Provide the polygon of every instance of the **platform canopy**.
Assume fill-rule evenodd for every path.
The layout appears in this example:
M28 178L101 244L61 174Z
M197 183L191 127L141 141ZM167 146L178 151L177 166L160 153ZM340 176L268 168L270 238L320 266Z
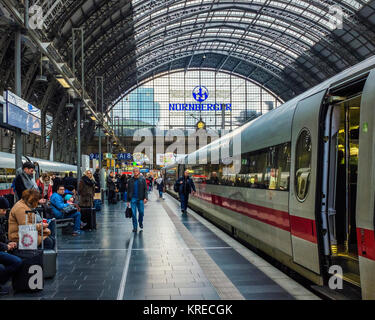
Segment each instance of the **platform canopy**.
M146 78L170 70L202 67L215 70L222 70L243 76L257 82L272 91L282 99L286 100L342 70L363 60L373 54L375 47L375 1L365 0L344 0L340 1L324 0L188 0L36 0L36 4L42 6L45 14L44 29L47 37L69 62L72 58L72 28L85 28L85 51L88 88L92 88L95 76L104 75L107 106L124 93Z

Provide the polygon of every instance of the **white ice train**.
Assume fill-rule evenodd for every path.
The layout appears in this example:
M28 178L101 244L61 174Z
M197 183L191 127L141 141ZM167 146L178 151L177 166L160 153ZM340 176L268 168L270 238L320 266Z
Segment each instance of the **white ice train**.
M11 184L15 176L16 171L15 168L15 155L8 153L0 152L0 195L8 194L12 192L11 188ZM75 176L77 171L77 167L72 165L40 159L28 157L31 161L39 163L40 174L44 172L52 172L59 173L61 177L66 173L73 172ZM28 160L23 156L23 162Z
M375 171L375 60L374 56L311 89L272 111L234 131L231 135L241 135L242 155L241 172L233 174L233 166L210 163L211 151L219 147L220 138L206 147L208 164L189 165L186 157L184 164L172 165L163 169L169 189L173 194L173 182L186 169L190 169L197 186L197 196L190 198L189 205L217 224L319 285L326 285L330 276L329 271L332 266L342 266L344 280L359 288L363 299L375 299L375 239L374 235ZM220 181L210 179L213 172L217 172ZM198 160L200 153L202 149L195 152Z

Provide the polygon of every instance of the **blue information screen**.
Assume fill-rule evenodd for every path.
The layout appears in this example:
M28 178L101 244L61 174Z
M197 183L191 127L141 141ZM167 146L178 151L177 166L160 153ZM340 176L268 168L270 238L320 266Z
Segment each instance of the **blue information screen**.
M41 135L41 114L40 110L35 107L16 95L6 90L6 109L4 115L4 122L11 126L19 128L24 131L38 135Z
M34 134L41 135L41 120L33 115L26 112L22 109L8 102L7 104L8 112L7 116L9 125L13 126Z

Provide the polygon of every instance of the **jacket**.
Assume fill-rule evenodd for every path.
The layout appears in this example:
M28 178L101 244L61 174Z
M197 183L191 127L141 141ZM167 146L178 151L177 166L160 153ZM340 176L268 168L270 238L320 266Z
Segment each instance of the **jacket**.
M101 188L100 181L100 174L97 172L95 172L94 175L93 174L96 184L95 192L97 193L100 192Z
M7 231L7 222L5 218L6 217L0 217L0 252L4 252L8 250L8 246Z
M107 187L109 191L115 191L116 189L116 182L115 182L111 179L114 179L116 181L115 177L111 178L113 177L109 176L107 178Z
M158 179L156 180L157 188L159 191L163 191L164 189L164 180L162 179L160 180ZM160 183L157 182L159 181Z
M48 187L47 195L43 194L44 190L44 184L39 178L37 181L37 185L40 190L39 190L41 194L43 197L44 199L45 197L46 196L47 196L47 199L51 199L50 198L53 192L52 191L52 184L50 183Z
M145 178L140 176L138 179L138 200L142 200L146 199L148 200L147 186ZM134 187L135 178L133 177L128 180L127 200L127 202L130 202L131 201L133 197Z
M120 186L119 191L122 192L122 193L127 191L127 182L128 180L126 176L124 174L120 179Z
M50 199L50 202L52 210L53 215L58 219L59 219L63 218L63 214L61 211L61 209L68 206L69 204L64 203L64 201L63 197L59 194L55 192L56 193L53 193Z
M185 179L184 177L180 177L175 183L174 189L175 188L179 194L183 194L188 195L193 191L195 192L196 190L195 185L193 181L190 177L187 178L186 185L186 189L184 189L184 183Z
M82 207L87 207L92 208L93 206L93 201L95 193L95 180L91 180L87 177L85 176L80 180L79 184L79 188L78 189L80 197L79 198L79 206Z
M65 177L62 181L64 185L65 189L66 188L69 186L75 186L73 187L77 188L77 179L73 177Z
M26 225L26 212L31 210L27 204L23 200L19 200L14 206L10 212L8 226L8 233L9 241L14 242L19 242L19 237L18 233L19 229L19 225ZM42 224L38 223L36 228L38 232L38 245L41 245L42 242L41 233ZM45 240L52 232L47 228L43 228L43 240ZM32 224L35 218L33 213L28 213L28 224Z

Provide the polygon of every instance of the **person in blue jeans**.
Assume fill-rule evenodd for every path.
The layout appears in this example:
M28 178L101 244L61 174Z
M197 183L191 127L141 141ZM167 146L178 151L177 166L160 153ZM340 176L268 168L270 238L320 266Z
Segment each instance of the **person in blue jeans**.
M8 241L7 234L8 226L7 228L6 212L9 207L9 202L4 197L0 197L0 295L5 295L9 293L9 289L2 287L22 265L22 259L9 253L10 252L17 248L17 243Z
M146 181L142 175L141 177L139 168L134 168L133 173L133 177L128 180L127 201L128 208L131 205L132 211L133 232L137 232L138 224L142 232L143 228L144 206L148 201L148 197L147 186ZM139 213L138 216L138 223L137 220L137 209Z
M74 230L72 236L76 236L80 234L81 220L81 215L79 211L78 212L79 207L75 204L72 204L78 208L76 212L70 214L66 214L61 211L63 208L69 206L69 204L65 203L64 202L65 187L61 183L57 188L55 193L53 193L50 199L50 202L53 214L54 215L56 219L63 219L72 218L74 221Z
M179 195L180 200L181 204L181 210L183 214L186 213L188 204L189 197L190 193L193 193L193 196L196 192L196 190L195 185L192 179L190 178L188 169L184 172L184 176L179 178L176 182L174 187L175 193L176 191Z

